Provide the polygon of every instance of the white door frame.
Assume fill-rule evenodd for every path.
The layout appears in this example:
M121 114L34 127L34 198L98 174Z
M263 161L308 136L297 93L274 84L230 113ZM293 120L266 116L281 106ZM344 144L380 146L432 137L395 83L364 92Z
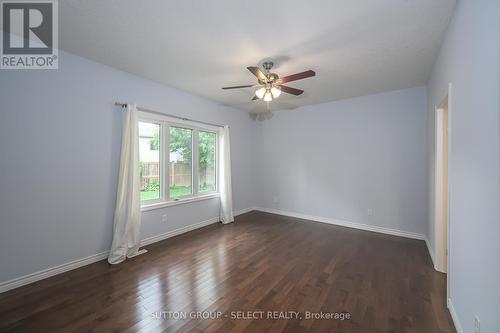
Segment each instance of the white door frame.
M440 105L435 107L435 168L434 191L434 201L435 205L434 220L435 250L435 269L441 272L446 273L450 271L450 262L449 258L450 254L450 230L451 226L450 219L450 193L451 184L449 175L450 173L450 158L448 157L447 206L447 213L442 210L443 183L444 167L443 155L444 149L443 145L444 133L444 126L448 128L448 155L451 150L451 137L452 95L452 86L450 82L448 88L448 92L447 96L443 97L443 101ZM447 123L444 124L444 103L447 103ZM447 219L446 224L442 224L443 215L446 213ZM448 294L450 277L448 273L447 280L447 292Z

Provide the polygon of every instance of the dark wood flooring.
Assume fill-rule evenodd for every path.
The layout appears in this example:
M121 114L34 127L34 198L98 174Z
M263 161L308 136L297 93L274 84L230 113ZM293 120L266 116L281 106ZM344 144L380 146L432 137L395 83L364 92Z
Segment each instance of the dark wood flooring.
M229 332L417 332L434 333L455 331L445 303L445 276L434 271L424 242L258 212L251 212L240 216L230 225L216 224L148 246L149 253L116 266L109 266L104 260L0 295L0 331L11 332ZM343 317L335 319L305 319L306 312ZM191 320L190 316L216 316L219 310L220 318ZM266 319L286 315L292 319ZM186 319L166 318L185 315ZM299 311L298 317L286 311Z

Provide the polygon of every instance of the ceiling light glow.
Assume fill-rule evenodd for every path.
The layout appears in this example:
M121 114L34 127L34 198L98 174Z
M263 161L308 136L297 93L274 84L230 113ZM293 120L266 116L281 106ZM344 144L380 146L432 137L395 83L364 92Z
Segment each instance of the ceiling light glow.
M264 95L264 101L269 102L273 100L272 94L270 90L269 91L268 89Z
M255 94L259 99L262 99L263 98L266 91L267 90L263 87L259 89L255 92Z
M274 86L271 90L271 91L273 98L276 98L280 96L281 92L281 90L279 88L275 87Z

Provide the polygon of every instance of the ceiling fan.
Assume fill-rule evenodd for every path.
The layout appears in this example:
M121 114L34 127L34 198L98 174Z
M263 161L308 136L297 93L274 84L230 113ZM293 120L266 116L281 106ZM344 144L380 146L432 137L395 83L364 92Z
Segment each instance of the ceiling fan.
M280 78L276 73L271 73L270 71L275 63L269 61L262 64L265 72L264 74L259 67L251 66L246 68L258 78L258 84L243 85L237 86L224 87L221 89L230 89L249 88L251 87L256 88L255 95L252 100L262 99L267 102L270 102L274 99L280 96L282 91L296 96L301 95L304 91L302 90L283 85L285 83L302 79L315 76L316 74L314 71L310 70L294 74Z

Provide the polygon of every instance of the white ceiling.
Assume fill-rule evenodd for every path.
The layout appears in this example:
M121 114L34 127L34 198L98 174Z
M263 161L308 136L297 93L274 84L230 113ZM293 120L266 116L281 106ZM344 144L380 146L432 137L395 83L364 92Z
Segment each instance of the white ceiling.
M306 91L299 97L284 94L270 104L272 110L283 109L426 84L448 21L456 0L308 0L271 1L259 0L248 1L236 0L155 0L145 1L123 0L60 0L60 47L64 50L210 99L220 104L231 105L247 111L265 109L264 101L251 101L253 89L220 90L224 86L256 83L255 77L245 68L270 58L277 62L275 72L282 76L310 69L316 70L316 77L287 84Z

